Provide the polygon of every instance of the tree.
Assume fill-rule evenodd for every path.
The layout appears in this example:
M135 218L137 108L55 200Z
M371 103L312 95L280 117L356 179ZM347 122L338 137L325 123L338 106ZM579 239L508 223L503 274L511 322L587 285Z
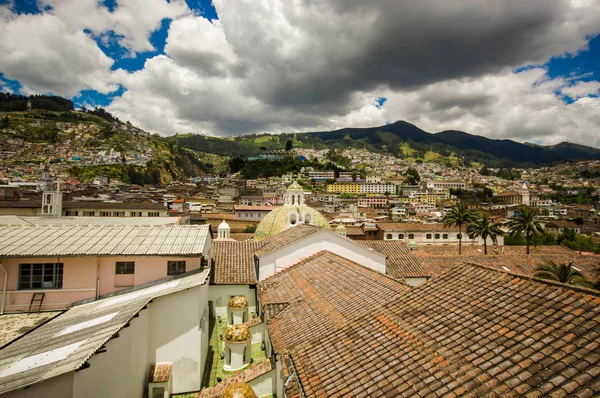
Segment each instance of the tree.
M293 144L291 140L287 140L285 148L286 151L291 151L293 148Z
M407 171L404 174L405 178L406 176L406 181L408 185L417 185L420 181L420 176L417 170L411 167L409 167Z
M513 218L509 223L510 235L514 236L519 234L523 234L525 239L527 255L530 253L529 248L530 242L535 236L544 232L543 228L537 218L536 209L526 207L521 212L519 218Z
M558 264L550 260L536 268L535 272L535 276L539 278L568 284L584 286L589 286L589 284L581 273L574 268L573 262Z
M475 221L476 216L473 212L469 210L465 204L459 201L444 217L444 225L449 226L456 225L459 229L459 256L462 252L462 226L467 225Z
M480 236L483 240L484 244L484 252L487 256L487 237L491 238L492 241L495 245L497 242L497 236L503 233L498 223L493 222L487 215L483 215L476 218L474 222L467 227L467 233L476 237Z

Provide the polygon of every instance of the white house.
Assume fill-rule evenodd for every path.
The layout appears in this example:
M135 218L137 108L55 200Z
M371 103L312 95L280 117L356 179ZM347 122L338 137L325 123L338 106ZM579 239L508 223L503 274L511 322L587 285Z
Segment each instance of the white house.
M207 305L209 269L205 269L127 290L107 297L78 304L0 351L0 393L8 397L83 397L87 398L122 397L142 397L152 380L158 391L149 391L149 397L199 390L208 350L208 328L209 314ZM158 364L171 370L168 380L149 379L148 374Z
M419 245L434 245L459 244L459 228L454 226L450 227L439 223L426 224L412 223L379 223L378 226L381 231L383 240L399 240L405 242L413 242ZM462 244L483 245L483 238L470 236L466 232L466 226L462 227ZM504 246L504 235L497 235L497 245ZM487 238L487 245L493 245L491 238Z

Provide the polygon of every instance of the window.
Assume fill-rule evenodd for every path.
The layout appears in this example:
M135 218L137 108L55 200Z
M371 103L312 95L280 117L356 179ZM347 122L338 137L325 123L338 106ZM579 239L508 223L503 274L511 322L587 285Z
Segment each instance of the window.
M392 234L387 234L386 237L386 239L390 240L391 238L392 240Z
M448 234L443 234L443 239L448 239L449 238Z
M399 239L404 239L405 237L405 235L403 234L399 234Z
M63 263L36 263L34 264L19 264L19 289L58 289L62 288L63 274Z
M414 234L409 234L408 237L408 239L414 239Z
M107 211L100 211L99 214L100 212L100 217L109 217L111 216L111 212Z
M472 234L470 234L468 235L469 239L473 239L476 237Z
M130 217L142 217L142 212L136 212L132 211L131 213L130 211Z
M461 239L461 234L457 234L457 239L461 240L459 239Z
M66 216L79 216L78 211L66 211Z
M91 216L91 217L95 216L95 211L83 211L83 216Z
M115 271L117 275L128 274L134 274L135 267L135 263L133 262L116 262L116 271Z
M432 234L426 234L426 239L431 239L432 238Z
M175 275L179 274L187 272L186 271L186 261L168 261L167 271L167 275Z
M148 217L159 217L160 215L160 213L158 212L148 212Z
M435 234L435 239L440 239L440 234Z
M125 216L125 212L124 211L120 211L118 212L113 212L113 217L123 217Z

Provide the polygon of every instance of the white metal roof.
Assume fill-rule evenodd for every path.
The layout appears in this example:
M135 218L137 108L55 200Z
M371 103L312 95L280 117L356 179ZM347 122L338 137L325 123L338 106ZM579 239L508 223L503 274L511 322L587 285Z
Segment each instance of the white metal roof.
M182 256L201 255L205 246L209 233L209 225L136 226L101 226L73 225L71 226L0 226L0 257L46 257L69 256L88 256L143 255L149 256L174 255Z
M202 285L207 282L210 270L207 268L181 277L171 277L146 285L111 294L107 297L96 301L89 300L72 308L9 345L0 351L0 394L26 387L78 369L125 326L139 312L153 299Z
M0 226L33 225L64 226L79 225L93 225L114 226L127 225L131 226L154 225L176 225L181 224L182 217L85 217L81 216L48 218L39 216L24 216L6 215L0 217Z

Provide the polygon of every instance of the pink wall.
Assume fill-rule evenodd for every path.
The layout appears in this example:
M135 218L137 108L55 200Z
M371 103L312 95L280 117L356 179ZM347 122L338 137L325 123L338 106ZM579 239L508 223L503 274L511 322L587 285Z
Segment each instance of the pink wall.
M7 293L6 297L5 312L27 311L33 294L40 291L45 293L42 310L62 309L74 302L96 296L96 278L100 277L100 291L101 295L161 279L167 277L167 261L186 261L186 271L200 268L200 258L170 257L63 257L55 258L6 258L2 259L2 265L8 273ZM63 289L50 289L18 290L18 280L19 264L30 263L59 263L63 263ZM135 261L135 275L115 275L115 266L117 261ZM0 273L0 287L4 281Z
M8 273L7 293L5 309L6 312L17 311L27 311L33 294L37 292L46 292L41 310L59 309L64 308L72 302L95 296L96 262L96 257L53 257L51 258L4 258L1 263ZM63 263L63 289L50 289L18 290L18 280L19 264L30 263L59 263Z
M98 259L100 265L99 270L101 282L100 283L100 294L102 295L123 289L128 286L135 286L150 282L167 277L167 265L168 261L186 261L186 271L200 268L200 258L172 257L102 257ZM116 261L135 261L135 272L133 276L129 275L115 275Z

